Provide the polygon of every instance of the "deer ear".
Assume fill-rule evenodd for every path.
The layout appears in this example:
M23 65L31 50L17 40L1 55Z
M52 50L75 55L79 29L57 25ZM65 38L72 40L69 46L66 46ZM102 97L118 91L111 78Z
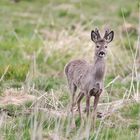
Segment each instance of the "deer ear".
M114 36L114 31L109 32L111 33L105 34L104 38L107 42L108 43L109 43L113 40Z
M98 38L98 36L95 31L91 31L91 39L93 42L97 42Z

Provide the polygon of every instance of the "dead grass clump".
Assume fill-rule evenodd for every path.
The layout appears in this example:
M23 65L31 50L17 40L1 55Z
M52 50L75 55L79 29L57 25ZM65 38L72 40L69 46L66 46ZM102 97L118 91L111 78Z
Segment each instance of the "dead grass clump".
M0 106L5 106L10 104L15 105L22 105L26 103L27 102L36 100L36 97L34 95L30 95L23 90L19 90L11 88L10 89L6 89L4 92L2 97L0 97Z

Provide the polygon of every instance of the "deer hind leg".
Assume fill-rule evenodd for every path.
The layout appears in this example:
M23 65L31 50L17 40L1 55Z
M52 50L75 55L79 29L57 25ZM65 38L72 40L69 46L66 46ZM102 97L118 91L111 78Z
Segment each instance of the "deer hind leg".
M81 119L81 109L80 105L82 98L83 100L84 94L83 92L79 92L79 93L76 100L77 105L80 119Z
M73 116L73 109L75 101L75 95L77 88L75 84L71 83L70 86L70 90L72 95L71 102L71 112Z
M70 86L69 84L70 88L70 90L72 95L71 102L71 115L72 119L71 126L72 129L76 127L75 120L73 116L73 109L74 105L75 95L77 88L75 84L74 86L73 82Z
M86 106L87 118L89 116L90 106L90 95L86 95Z

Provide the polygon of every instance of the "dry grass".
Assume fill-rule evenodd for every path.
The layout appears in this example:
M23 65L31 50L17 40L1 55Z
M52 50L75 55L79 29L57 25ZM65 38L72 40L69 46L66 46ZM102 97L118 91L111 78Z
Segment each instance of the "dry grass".
M25 102L35 101L37 97L33 95L29 95L25 90L17 89L16 89L10 88L12 89L7 89L3 92L3 96L0 97L0 104L1 108L3 106L11 105L15 105L19 106L17 105L23 105L27 103Z

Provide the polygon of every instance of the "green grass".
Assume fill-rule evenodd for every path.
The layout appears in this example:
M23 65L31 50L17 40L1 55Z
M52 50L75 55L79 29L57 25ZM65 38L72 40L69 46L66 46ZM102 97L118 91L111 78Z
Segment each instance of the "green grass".
M5 108L14 114L21 112L19 116L10 117L1 113L0 126L1 139L11 140L22 139L28 140L33 139L65 139L72 140L70 139L92 140L96 139L105 140L130 140L139 139L140 135L139 133L140 127L139 119L140 105L138 102L133 103L131 102L121 107L107 118L101 119L97 119L97 123L95 131L91 130L86 121L85 113L83 113L83 123L76 114L76 129L70 129L71 118L68 111L70 102L70 96L66 81L64 74L64 65L72 59L83 58L91 62L93 58L94 48L90 39L90 31L97 27L103 32L104 28L107 26L114 30L115 34L115 40L109 45L109 49L107 63L107 71L105 81L105 88L110 82L111 84L106 88L100 99L100 103L107 108L103 103L113 102L128 98L131 100L136 100L137 95L140 91L139 81L132 78L136 73L133 68L134 60L133 55L136 51L137 35L139 5L139 1L123 0L119 0L115 1L111 0L102 1L96 0L57 0L22 0L18 3L14 3L9 0L1 0L0 3L0 73L0 95L3 96L7 88L15 88L19 90L24 88L27 93L38 96L38 100L35 102L28 102L24 105L19 107L12 105L5 106ZM129 23L135 27L135 29L127 32L129 33L123 32L124 22ZM27 111L31 109L31 113L27 114L23 111ZM112 83L111 82L119 75L119 78ZM127 76L134 72L133 76Z

